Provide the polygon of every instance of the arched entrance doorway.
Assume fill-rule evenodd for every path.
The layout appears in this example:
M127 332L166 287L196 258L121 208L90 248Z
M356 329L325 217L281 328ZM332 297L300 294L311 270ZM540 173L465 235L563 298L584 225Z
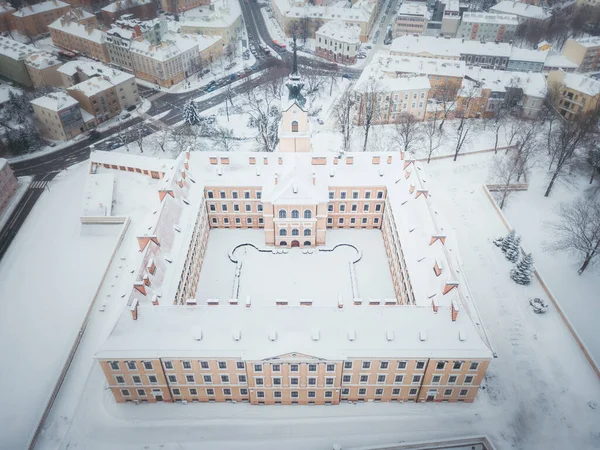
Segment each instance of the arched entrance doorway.
M292 249L294 247L299 247L300 245L299 241L295 240L293 240L291 244Z

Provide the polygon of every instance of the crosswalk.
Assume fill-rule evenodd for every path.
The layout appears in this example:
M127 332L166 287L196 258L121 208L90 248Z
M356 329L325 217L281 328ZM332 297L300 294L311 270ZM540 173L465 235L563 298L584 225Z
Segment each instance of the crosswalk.
M29 187L31 189L43 189L47 186L48 182L49 181L33 181Z

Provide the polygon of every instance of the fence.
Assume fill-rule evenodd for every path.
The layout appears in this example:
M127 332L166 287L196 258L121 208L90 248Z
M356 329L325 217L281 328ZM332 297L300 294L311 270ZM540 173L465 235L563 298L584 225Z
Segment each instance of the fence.
M489 149L479 150L471 152L465 153L459 153L460 158L461 157L478 154L493 152L498 152L503 150L507 152L507 151L511 150L516 149L516 145L511 145L513 146L499 147L495 149ZM449 155L433 156L430 159L431 161L445 159L454 158L454 153ZM420 158L415 161L422 162L426 162L429 158Z

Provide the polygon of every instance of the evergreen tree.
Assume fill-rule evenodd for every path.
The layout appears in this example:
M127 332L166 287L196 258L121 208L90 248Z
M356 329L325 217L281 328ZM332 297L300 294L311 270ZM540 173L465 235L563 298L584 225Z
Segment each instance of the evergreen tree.
M185 104L183 112L183 117L186 124L191 125L197 125L200 121L200 117L196 105L192 102L194 101L190 101Z
M517 283L522 285L526 285L530 284L532 276L533 270L533 259L531 254L526 254L519 262L511 271L510 274L511 278Z
M516 236L512 242L508 247L505 254L506 257L510 262L515 263L518 261L520 253L520 244L521 240L520 236Z
M507 250L513 243L516 236L515 234L515 230L511 230L509 234L503 239L502 239L500 247L502 251L502 252L506 254Z

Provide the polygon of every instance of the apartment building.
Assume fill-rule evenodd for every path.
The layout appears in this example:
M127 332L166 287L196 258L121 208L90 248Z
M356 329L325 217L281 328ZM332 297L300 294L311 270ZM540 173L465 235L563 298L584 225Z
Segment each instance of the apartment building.
M575 63L563 55L551 52L549 53L544 64L543 72L546 74L553 71L561 70L565 72L574 72L578 71L579 65Z
M104 42L108 53L111 64L115 65L121 68L129 70L133 70L133 64L130 49L132 40L136 38L136 32L133 30L126 29L119 27L112 27L106 31Z
M512 46L508 64L506 68L508 71L519 72L542 72L548 55L547 51L532 50L513 47Z
M129 302L113 331L95 355L116 402L247 402L254 405L287 404L338 404L344 402L474 402L492 355L479 318L474 321L462 304L470 296L462 274L454 273L443 251L449 237L437 234L429 190L422 184L416 164L397 153L348 153L340 158L325 154L247 153L199 153L187 151L170 164L158 187L156 222L136 238L143 259L131 278ZM288 288L273 297L262 290L271 272L264 270L253 294L242 300L231 298L230 283L221 298L207 296L211 287L203 282L201 272L213 269L214 245L244 229L245 240L262 234L263 243L252 241L263 254L284 247L288 253L277 253L278 264L285 264L290 255L320 258L331 251L332 236L340 229L383 239L396 297L381 299L363 297L323 296L313 284L313 297L300 298ZM122 155L92 151L90 172L123 166ZM248 264L237 264L242 278ZM421 225L414 230L407 226L416 219ZM236 262L238 253L230 250L230 259ZM371 246L362 245L363 259ZM426 255L417 266L417 254ZM211 234L219 232L219 239L211 240Z
M6 33L15 28L14 20L13 18L13 14L16 10L8 3L4 2L0 2L0 33Z
M150 0L118 0L109 4L101 9L102 19L103 23L107 26L109 26L116 20L125 15L131 14L134 17L140 20L149 20L157 18L157 2Z
M32 53L25 58L25 64L30 78L34 87L38 88L42 86L47 86L58 87L62 86L62 80L58 70L61 66L62 62L52 55L44 52L39 52L37 53Z
M401 5L394 23L394 37L405 35L422 35L426 33L429 16L428 8L426 3L416 2L404 2Z
M498 42L509 42L514 38L518 24L516 17L514 15L508 14L473 12L464 12L461 23L458 29L457 36L464 39L472 40Z
M0 36L0 75L14 81L19 84L28 87L34 86L33 84L25 63L28 56L35 53L39 53L39 49L35 47L21 43L12 39Z
M168 33L163 38L163 42L158 45L153 45L147 41L133 41L130 48L133 70L136 76L161 86L168 87L180 82L189 76L199 71L203 64L216 58L222 53L221 37L215 36L183 35Z
M210 0L161 0L161 6L164 11L168 13L175 14L179 13L195 8L202 6L210 5Z
M360 37L360 28L353 25L349 26L340 20L333 20L320 27L316 34L315 49L316 56L335 62L346 64L355 64L357 52L361 44Z
M96 60L108 63L109 59L108 51L105 44L105 34L100 30L95 28L91 25L84 25L67 16L65 16L52 23L48 26L53 44L59 47L80 52L85 55Z
M35 99L31 101L40 132L45 137L54 140L69 140L84 132L86 128L79 105L76 99L62 92L57 92Z
M181 33L186 34L197 34L213 36L220 36L224 45L237 44L243 33L244 27L241 9L239 2L228 2L224 0L214 0L209 5L202 6L187 12L180 17Z
M95 15L90 13L82 8L72 8L63 16L82 25L89 26L96 28L99 28L99 24L98 20Z
M581 72L590 72L599 70L600 66L600 37L588 37L590 38L574 39L568 39L563 48L562 55L579 66L578 70Z
M553 71L549 73L547 78L548 86L556 86L560 93L556 106L562 116L568 120L573 120L580 116L598 108L598 102L600 98L600 81L575 73L566 73L563 71Z
M6 159L0 157L0 214L2 214L5 209L15 193L18 187L18 182L15 176Z
M460 4L458 0L446 0L444 1L440 1L439 3L442 8L441 29L441 35L455 37L460 25L461 20L460 11Z
M67 3L57 0L48 0L43 2L26 6L18 10L13 13L13 21L15 25L15 29L25 36L33 37L48 33L48 25L60 18L70 10L71 6Z
M488 12L504 15L512 15L516 17L519 23L530 20L535 21L544 21L550 19L551 15L547 9L542 7L513 0L503 0L490 8Z

